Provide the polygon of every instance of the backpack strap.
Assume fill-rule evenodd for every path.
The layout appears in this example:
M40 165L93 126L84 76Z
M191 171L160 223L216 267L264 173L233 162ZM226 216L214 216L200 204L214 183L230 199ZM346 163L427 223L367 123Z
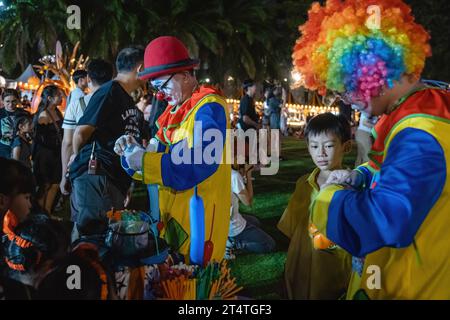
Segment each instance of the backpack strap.
M86 108L86 104L84 100L84 96L79 99L81 109L83 113L84 113L84 112Z

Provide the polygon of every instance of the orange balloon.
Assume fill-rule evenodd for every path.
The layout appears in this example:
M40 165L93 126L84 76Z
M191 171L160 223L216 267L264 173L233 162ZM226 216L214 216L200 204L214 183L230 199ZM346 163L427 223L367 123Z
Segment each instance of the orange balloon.
M313 245L315 249L320 250L324 250L334 246L335 244L323 235L324 234L318 233L320 234L315 235L313 239Z

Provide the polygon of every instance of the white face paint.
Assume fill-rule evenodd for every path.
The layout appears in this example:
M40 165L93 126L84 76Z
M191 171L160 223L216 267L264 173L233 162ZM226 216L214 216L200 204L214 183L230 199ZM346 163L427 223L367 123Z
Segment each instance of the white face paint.
M182 97L183 95L181 83L180 74L175 74L166 84L166 81L172 76L170 75L162 76L162 77L152 80L151 83L153 87L165 93L165 100L169 102L170 105L175 106L180 105L183 101Z

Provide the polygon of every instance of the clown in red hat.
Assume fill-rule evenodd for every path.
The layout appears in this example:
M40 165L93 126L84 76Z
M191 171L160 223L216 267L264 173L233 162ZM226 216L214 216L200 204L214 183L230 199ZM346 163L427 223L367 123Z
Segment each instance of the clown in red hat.
M193 71L199 64L198 60L190 58L187 49L183 43L175 37L164 36L151 41L146 48L144 59L144 70L139 73L140 78L151 82L152 87L157 91L157 98L166 100L170 104L157 121L158 131L150 146L152 152L145 150L129 137L123 136L116 142L115 151L122 156L124 166L135 179L140 179L147 184L157 184L159 188L160 229L162 235L173 249L193 260L191 251L200 249L203 254L203 240L200 248L193 248L191 240L204 239L210 252L205 252L205 259L220 261L224 256L229 225L231 198L230 182L231 176L231 167L225 163L226 132L229 127L227 107L225 99L217 89L211 86L199 85ZM202 198L204 213L200 218L202 223L192 218L192 199ZM203 261L190 261L197 264Z

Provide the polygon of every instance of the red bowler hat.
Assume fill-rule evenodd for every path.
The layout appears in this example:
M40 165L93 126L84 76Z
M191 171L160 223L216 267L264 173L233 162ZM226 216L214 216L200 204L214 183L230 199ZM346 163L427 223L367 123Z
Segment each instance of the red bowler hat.
M188 51L184 44L177 38L170 36L163 36L155 39L148 44L145 50L144 59L144 70L138 74L139 78L143 80L156 78L163 75L176 73L182 71L193 69L199 65L199 59L190 59Z

